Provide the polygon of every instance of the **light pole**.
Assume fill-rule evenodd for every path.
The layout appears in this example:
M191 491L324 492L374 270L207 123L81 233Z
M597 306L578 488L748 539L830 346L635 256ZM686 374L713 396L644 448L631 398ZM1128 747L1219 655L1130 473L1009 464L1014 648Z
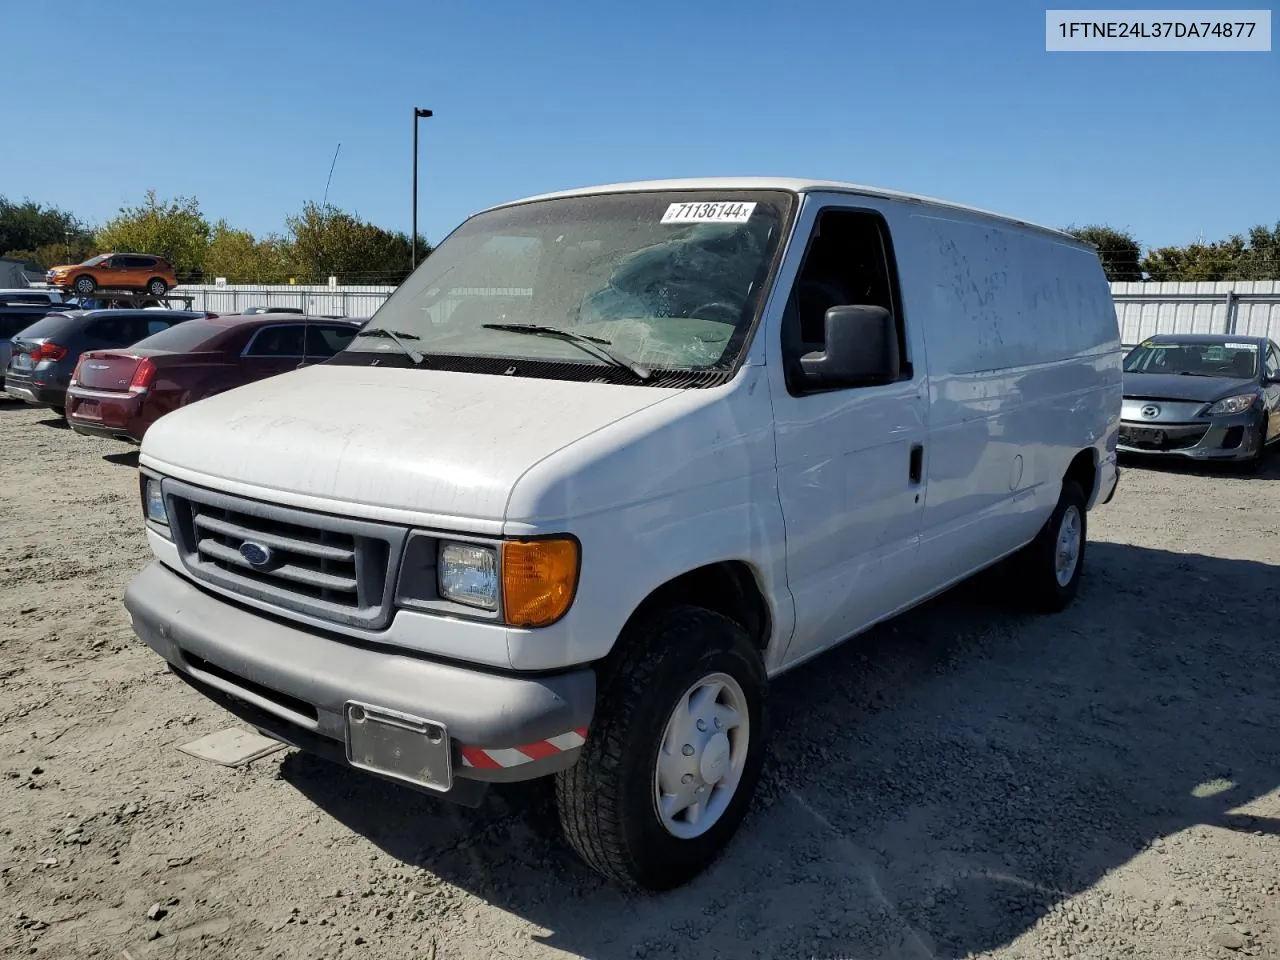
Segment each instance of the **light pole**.
M417 223L418 209L418 141L419 119L433 117L432 110L415 107L413 111L413 172L411 258L411 270L416 268L416 244L418 233Z

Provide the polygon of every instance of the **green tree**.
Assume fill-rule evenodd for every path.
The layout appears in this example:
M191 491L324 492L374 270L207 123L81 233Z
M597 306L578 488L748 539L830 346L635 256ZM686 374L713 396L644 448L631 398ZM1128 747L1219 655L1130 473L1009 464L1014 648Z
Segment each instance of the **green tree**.
M96 239L102 251L146 253L163 256L173 265L181 280L202 274L211 229L194 197L180 197L166 201L159 201L154 190L146 192L144 202L138 206L121 208L117 216L99 230Z
M1237 235L1223 241L1208 243L1195 243L1182 247L1171 246L1150 250L1142 260L1142 267L1151 281L1180 282L1219 281L1243 279L1243 261L1248 248L1244 239Z
M1272 229L1259 225L1250 230L1247 243L1248 247L1243 259L1242 270L1242 279L1263 280L1280 280L1280 221Z
M57 255L57 263L66 262L66 247L69 242L77 249L91 243L91 233L82 222L69 212L41 205L30 200L14 203L0 195L0 255L24 254L22 259L34 259L41 247L63 245L63 252ZM47 267L54 264L41 264Z
M1080 239L1093 244L1097 249L1106 277L1110 281L1141 281L1143 277L1140 265L1141 248L1137 240L1127 231L1118 230L1104 225L1088 225L1081 227L1068 227L1065 231Z
M298 216L288 218L287 222L291 236L290 253L294 273L301 282L321 283L331 276L339 277L339 282L359 284L398 283L410 273L411 245L408 233L388 231L365 221L357 215L309 202ZM425 239L420 236L418 243L420 260L431 253Z
M229 283L246 283L277 284L286 282L289 275L290 248L281 238L271 235L260 240L255 238L250 232L231 228L223 219L213 226L205 256L204 271L206 279L225 276Z

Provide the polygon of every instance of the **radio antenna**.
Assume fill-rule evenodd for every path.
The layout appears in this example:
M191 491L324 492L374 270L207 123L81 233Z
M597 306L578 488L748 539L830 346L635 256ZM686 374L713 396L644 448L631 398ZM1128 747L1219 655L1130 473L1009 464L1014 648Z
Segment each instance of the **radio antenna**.
M341 143L339 142L336 147L326 184L324 195L324 199L322 203L322 209L327 211L327 197L339 150L340 152Z

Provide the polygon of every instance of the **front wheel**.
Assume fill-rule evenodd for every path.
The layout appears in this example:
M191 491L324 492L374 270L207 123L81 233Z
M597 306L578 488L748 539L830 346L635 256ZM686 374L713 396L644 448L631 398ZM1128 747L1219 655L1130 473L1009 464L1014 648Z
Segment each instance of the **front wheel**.
M1057 612L1065 608L1075 597L1084 567L1087 538L1087 501L1079 484L1072 480L1064 480L1056 509L1035 539L1024 548L1017 560L1017 567L1028 599L1035 608L1047 613Z
M96 288L96 281L90 276L84 275L75 279L74 288L81 296L87 296L93 293Z
M1268 423L1265 419L1259 429L1256 452L1246 460L1242 462L1241 469L1248 474L1257 474L1261 472L1268 452L1266 446L1269 428Z
M743 629L728 618L699 607L683 606L664 611L621 639L623 655L602 674L595 717L579 762L556 776L556 798L562 830L579 855L599 873L630 888L666 890L687 882L711 864L729 843L745 816L762 770L766 732L766 679L763 664Z

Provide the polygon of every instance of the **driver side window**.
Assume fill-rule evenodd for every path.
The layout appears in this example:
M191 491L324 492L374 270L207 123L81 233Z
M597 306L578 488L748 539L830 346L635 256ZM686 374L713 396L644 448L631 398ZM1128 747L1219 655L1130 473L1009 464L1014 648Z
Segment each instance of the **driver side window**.
M884 307L893 317L896 324L902 379L911 379L911 372L896 273L887 224L878 213L829 208L820 214L787 306L782 328L784 366L789 392L802 393L799 359L805 354L823 351L826 342L825 315L831 307L860 305Z

